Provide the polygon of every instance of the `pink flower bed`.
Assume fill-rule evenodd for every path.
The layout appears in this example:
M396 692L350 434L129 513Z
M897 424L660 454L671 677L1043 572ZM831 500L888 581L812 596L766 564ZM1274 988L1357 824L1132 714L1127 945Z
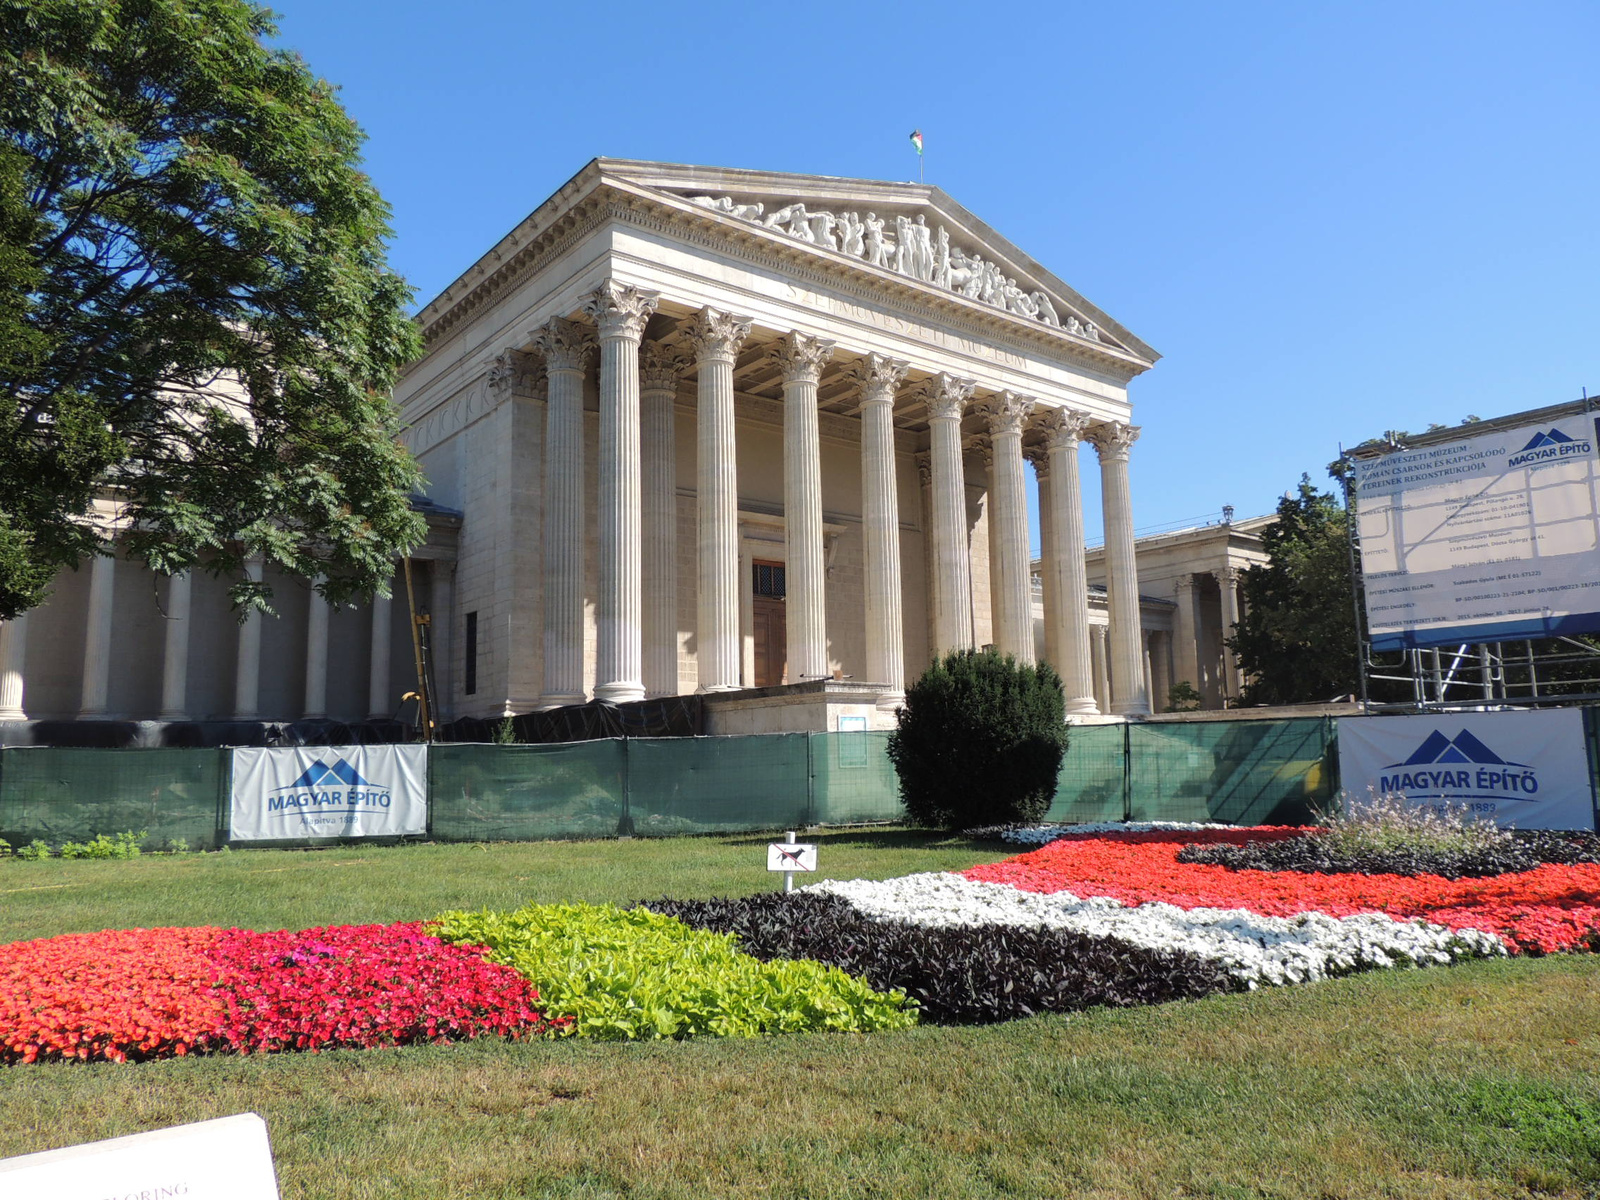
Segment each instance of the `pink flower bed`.
M259 933L234 929L176 928L73 934L0 946L0 1062L49 1060L114 1061L181 1056L194 1052L258 1053L285 1050L317 1050L452 1041L486 1035L527 1037L548 1027L534 1005L539 995L516 970L486 961L480 948L453 946L424 932L420 922Z

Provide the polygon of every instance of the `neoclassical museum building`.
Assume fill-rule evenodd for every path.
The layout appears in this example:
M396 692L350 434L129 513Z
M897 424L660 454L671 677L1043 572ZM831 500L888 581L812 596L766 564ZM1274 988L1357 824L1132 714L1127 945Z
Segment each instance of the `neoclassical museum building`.
M600 700L704 695L709 732L889 727L906 685L939 651L990 644L1025 661L1045 655L1062 675L1070 715L1139 717L1160 706L1172 681L1209 670L1216 700L1236 690L1215 615L1208 641L1192 568L1164 574L1157 592L1141 597L1128 479L1138 437L1127 386L1159 358L1153 349L934 186L596 159L523 220L418 314L427 349L395 389L410 446L426 471L429 538L412 561L413 597L430 616L439 715L492 717ZM279 617L236 622L218 579L152 579L134 564L107 558L63 576L49 604L0 629L0 719L353 720L393 713L415 680L406 596L335 613L301 582L273 578ZM1198 590L1227 623L1231 572L1261 558L1241 529ZM1083 488L1100 489L1104 532L1084 530ZM1041 529L1030 539L1026 471L1037 476Z

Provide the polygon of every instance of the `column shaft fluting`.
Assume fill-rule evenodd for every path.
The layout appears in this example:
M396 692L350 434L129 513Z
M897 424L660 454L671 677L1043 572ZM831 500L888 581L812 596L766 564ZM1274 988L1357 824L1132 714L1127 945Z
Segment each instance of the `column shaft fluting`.
M964 472L960 425L963 411L974 390L975 382L941 374L928 381L918 393L926 406L930 432L932 535L931 553L933 582L933 651L936 656L973 646L970 549L967 533Z
M1090 419L1085 414L1057 408L1041 418L1050 460L1052 520L1050 526L1052 545L1046 564L1059 597L1056 610L1057 634L1061 657L1056 666L1063 679L1066 713L1086 716L1098 712L1090 647L1087 576L1079 456L1079 444Z
M778 342L774 356L782 371L784 400L784 478L786 577L786 618L788 681L792 683L829 677L826 619L826 584L823 539L819 421L817 407L817 389L822 368L832 353L835 344L793 331Z
M705 692L733 690L740 686L739 619L739 549L733 367L738 348L749 333L750 323L707 308L695 315L688 332L697 362L697 443L698 541L697 651L698 691Z
M392 598L374 594L371 605L368 715L370 719L392 718L397 707L391 693Z
M0 721L13 721L25 719L26 652L28 615L24 613L12 620L0 623Z
M1101 467L1110 634L1110 660L1112 691L1112 711L1119 715L1148 715L1150 708L1143 663L1138 585L1128 468L1129 450L1139 434L1139 428L1117 422L1096 425L1089 433L1099 453Z
M543 491L543 548L544 580L542 709L584 702L584 439L583 384L584 363L594 344L586 327L555 317L532 335L534 348L546 358L548 385Z
M685 364L680 356L657 341L643 345L641 363L642 492L643 682L647 698L679 695L677 520L678 516L675 411L678 377Z
M260 652L263 614L257 609L250 608L239 626L235 679L234 718L242 720L256 719L259 715ZM246 577L253 583L259 583L263 580L264 566L262 558L252 557L245 562Z
M305 658L305 677L303 718L320 719L327 717L327 676L330 608L326 600L316 589L316 580L312 580L308 604Z
M893 415L894 394L904 380L910 364L871 353L851 370L852 377L861 389L862 486L867 680L884 686L876 704L880 710L889 711L904 706L904 646L898 500Z
M644 698L643 671L642 515L639 347L646 323L659 297L610 279L586 302L585 310L596 320L600 347L598 496L599 588L597 616L596 698L620 703Z
M1032 603L1026 490L1021 440L1023 423L1034 407L1033 400L1003 391L983 404L993 453L990 479L992 559L996 569L991 580L991 604L994 615L995 643L1001 654L1015 658L1019 663L1030 664L1035 661L1031 619Z
M191 623L192 577L190 572L184 571L170 576L165 611L164 648L160 718L164 720L183 720L187 718L187 694Z
M114 612L114 588L115 558L102 552L94 557L91 569L90 586L85 634L81 697L79 716L104 716L108 709L112 627Z
M1051 563L1054 543L1053 482L1050 473L1047 447L1035 444L1025 449L1025 456L1034 469L1039 500L1040 552L1038 588L1042 618L1043 644L1040 648L1045 662L1060 673L1062 656L1059 634L1059 585L1054 577Z

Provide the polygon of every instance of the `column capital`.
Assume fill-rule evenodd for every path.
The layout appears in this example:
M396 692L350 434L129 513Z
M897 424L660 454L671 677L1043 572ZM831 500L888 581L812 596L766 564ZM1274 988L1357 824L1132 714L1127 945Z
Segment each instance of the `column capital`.
M1042 481L1049 476L1049 459L1048 446L1042 442L1034 442L1023 445L1022 451L1024 459L1033 467L1037 479Z
M976 433L968 436L962 440L961 447L963 453L974 453L979 455L987 468L992 468L994 463L994 445L991 435Z
M1095 447L1102 463L1113 461L1127 462L1132 444L1140 437L1141 427L1119 422L1100 422L1089 427L1087 437Z
M880 402L892 402L895 393L904 381L911 365L907 362L872 352L845 368L846 377L856 384L860 390L863 405Z
M915 398L926 406L929 420L949 419L959 421L976 388L976 380L958 378L946 373L940 373L926 381L915 391Z
M1194 591L1196 584L1194 574L1184 574L1174 578L1174 592L1180 597L1190 594Z
M1243 568L1230 564L1222 567L1215 572L1217 579L1221 583L1233 586L1237 585L1243 572Z
M732 362L740 346L749 335L752 322L749 318L737 317L706 307L695 313L688 323L686 334L697 361L701 363L711 360Z
M622 338L637 341L642 337L645 325L659 302L659 293L648 291L608 278L584 300L583 311L595 320L600 338Z
M781 338L772 350L770 356L782 371L784 382L802 382L815 384L819 381L822 369L832 356L837 343L793 330Z
M974 410L984 418L991 436L1015 434L1020 436L1024 422L1035 406L1033 398L1018 395L1010 391L1002 391L977 404Z
M690 366L689 358L676 346L660 341L645 341L640 346L640 380L642 392L676 392L680 375Z
M914 458L921 486L925 488L930 484L932 477L932 459L931 452L927 450L919 450L914 453Z
M503 399L515 394L538 395L546 381L545 365L536 356L515 348L508 348L494 358L487 374L487 385L496 398Z
M544 358L548 371L582 371L586 357L595 349L594 337L589 327L578 322L554 316L545 324L532 332L531 337L534 351Z
M1050 448L1075 449L1082 439L1092 420L1089 414L1076 410L1064 408L1051 408L1039 411L1035 424L1044 436L1046 445Z

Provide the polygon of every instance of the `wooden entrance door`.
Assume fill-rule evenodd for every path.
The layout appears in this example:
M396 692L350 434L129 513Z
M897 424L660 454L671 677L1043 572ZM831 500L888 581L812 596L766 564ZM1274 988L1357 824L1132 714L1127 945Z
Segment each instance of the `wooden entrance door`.
M754 687L774 686L783 683L786 670L786 617L784 564L770 561L755 560L752 581L753 601Z

